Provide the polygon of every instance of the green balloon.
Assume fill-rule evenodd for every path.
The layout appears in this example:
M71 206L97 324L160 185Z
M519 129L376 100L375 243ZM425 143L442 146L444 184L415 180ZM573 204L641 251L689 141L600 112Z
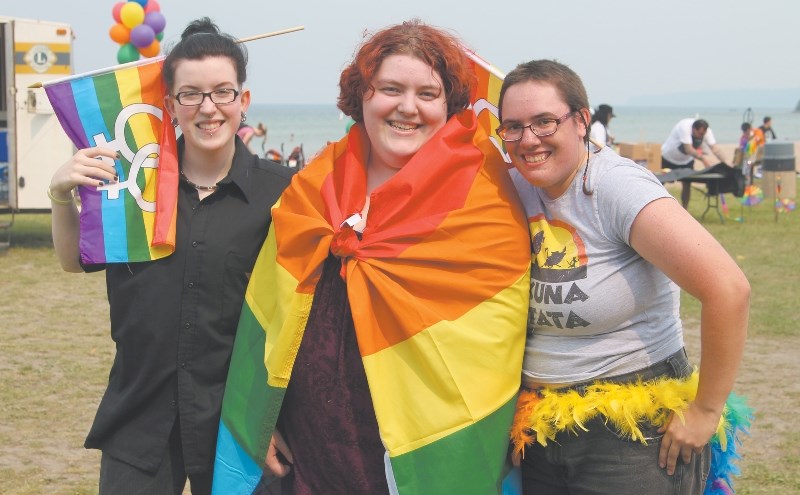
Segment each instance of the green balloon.
M120 46L117 55L117 59L120 64L131 62L138 60L140 56L139 52L135 46L130 43L127 43Z
M156 38L159 42L163 40L164 36L163 30L162 32L156 34Z

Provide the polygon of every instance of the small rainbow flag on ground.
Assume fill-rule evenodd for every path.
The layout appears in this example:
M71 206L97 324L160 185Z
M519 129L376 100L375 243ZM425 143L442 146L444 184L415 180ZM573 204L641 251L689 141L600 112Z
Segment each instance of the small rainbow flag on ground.
M745 187L743 196L740 199L741 204L747 206L754 206L760 203L764 199L764 194L762 190L759 186L755 185L749 185Z
M120 181L99 187L79 187L81 203L80 224L80 251L83 264L147 261L165 257L174 252L177 199L178 168L174 127L162 124L166 114L163 102L166 91L161 78L162 57L119 66L55 81L44 85L48 97L63 128L78 149L101 146L117 151L120 158L114 163Z

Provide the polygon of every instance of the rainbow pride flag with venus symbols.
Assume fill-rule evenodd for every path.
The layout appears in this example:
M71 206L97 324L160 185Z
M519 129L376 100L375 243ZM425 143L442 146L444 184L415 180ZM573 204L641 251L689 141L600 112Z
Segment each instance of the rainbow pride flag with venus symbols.
M90 264L150 261L168 256L174 251L176 218L178 173L175 131L171 125L162 125L166 114L163 101L166 91L161 78L162 57L127 64L51 82L44 85L46 93L63 128L78 149L101 146L117 151L119 157L114 164L120 181L97 187L78 187L81 204L80 221L80 249L82 263Z

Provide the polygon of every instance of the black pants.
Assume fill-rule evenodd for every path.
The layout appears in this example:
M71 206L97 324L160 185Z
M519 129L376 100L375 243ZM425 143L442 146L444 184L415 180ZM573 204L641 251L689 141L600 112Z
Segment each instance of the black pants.
M113 457L103 452L101 458L99 489L99 495L182 495L188 477L193 495L207 495L211 493L212 475L213 471L211 465L205 473L186 475L181 443L179 422L176 418L161 464L156 472L145 471Z

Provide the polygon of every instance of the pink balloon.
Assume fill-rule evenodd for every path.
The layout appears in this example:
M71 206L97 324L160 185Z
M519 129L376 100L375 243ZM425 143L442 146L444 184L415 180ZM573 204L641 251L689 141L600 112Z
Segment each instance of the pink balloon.
M145 14L145 18L143 23L151 27L155 33L159 33L163 31L166 24L165 16L158 11L154 11Z
M118 2L113 6L112 11L112 15L114 19L117 23L121 23L120 11L126 2Z
M144 8L145 13L154 12L158 12L160 11L160 7L159 3L155 0L148 0Z
M131 29L130 34L130 43L137 48L144 48L150 46L155 39L155 33L151 27L145 24L140 24Z

